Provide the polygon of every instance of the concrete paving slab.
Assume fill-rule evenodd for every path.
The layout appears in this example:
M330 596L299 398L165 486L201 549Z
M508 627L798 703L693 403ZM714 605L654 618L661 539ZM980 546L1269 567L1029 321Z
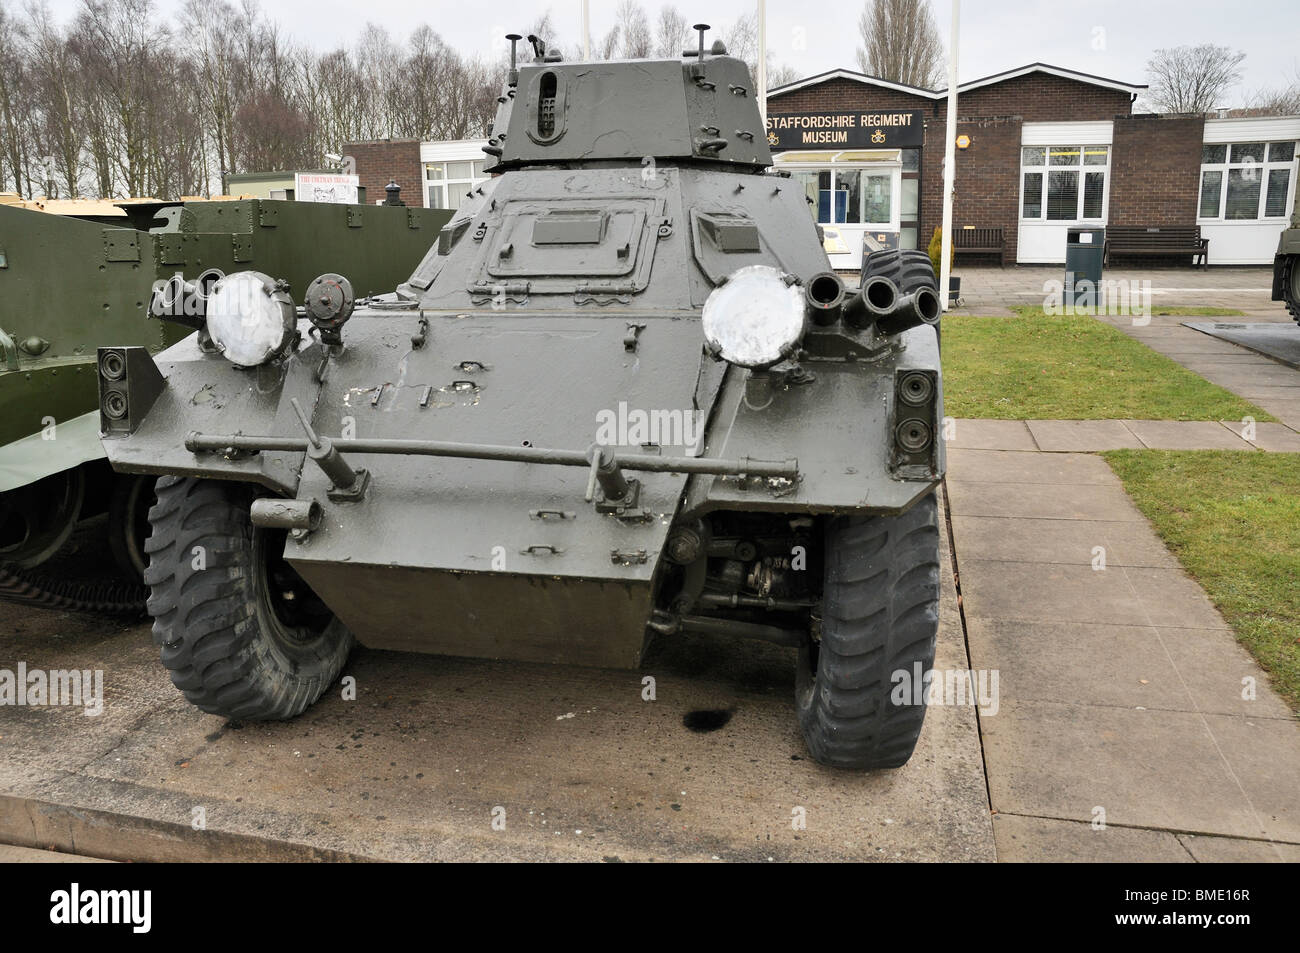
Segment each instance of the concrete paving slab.
M1210 370L1215 376L1217 380L1234 386L1245 387L1260 386L1282 388L1300 388L1300 372L1260 359L1250 364L1214 364L1200 365ZM1188 369L1196 369L1189 361ZM1285 394L1276 394L1271 396L1289 396Z
M1281 423L1262 422L1255 424L1254 438L1251 443L1263 450L1273 452L1300 452L1300 433ZM1230 421L1221 421L1222 425L1235 434L1241 435L1244 427L1240 422Z
M1187 321L1184 326L1210 336L1248 348L1292 367L1300 368L1300 327L1294 322L1249 323L1226 321Z
M1038 449L1024 422L1019 420L993 420L960 418L954 421L952 436L947 442L947 449L1027 450L1031 451Z
M1091 454L1048 454L1040 452L961 449L950 449L948 453L948 473L950 478L965 482L1075 484L1108 484L1114 482L1114 475L1105 461Z
M1300 845L1253 840L1186 834L1178 834L1178 839L1187 851L1200 863L1300 863Z
M1300 801L1295 785L1254 806L1242 786L1239 770L1230 769L1225 756L1227 739L1215 734L1230 724L1247 724L1240 716L1218 716L1171 711L1005 700L996 716L981 719L993 809L998 812L1091 822L1101 808L1106 824L1293 842L1300 840L1292 810ZM1270 746L1278 740L1277 727L1297 735L1295 725L1271 720L1254 721L1258 734L1249 741ZM1281 772L1288 776L1300 768L1294 765Z
M954 516L952 522L954 535L960 540L964 557L998 561L1057 563L1090 567L1098 557L1094 547L1101 546L1107 567L1144 566L1173 569L1180 565L1153 530L1142 522L1120 522L1089 520L1040 519L1016 517Z
M1242 648L1220 630L1057 622L1023 622L982 618L968 611L966 621L972 668L998 671L1001 696L1013 700L1056 702L1068 701L1091 705L1226 714L1294 722L1294 714L1274 692L1263 690L1269 679ZM1243 699L1243 678L1253 679L1254 700Z
M1056 452L1093 452L1105 450L1142 447L1141 441L1119 420L1034 420L1028 422L1029 429L1040 450Z
M969 516L989 516L1114 521L1143 521L1143 517L1116 481L1111 486L1078 484L1065 487L1052 484L1004 484L984 482L965 482L953 479L948 481L948 490L954 514Z
M1294 721L1207 714L1205 720L1230 768L1261 819L1263 828L1256 836L1300 844L1300 731Z
M1201 354L1189 356L1185 362L1185 366L1194 369L1199 366L1212 367L1227 367L1235 365L1258 366L1265 360L1253 353L1239 349L1235 352L1225 352L1210 354Z
M1097 830L1089 823L999 813L995 815L993 827L999 862L1063 862L1192 863L1195 859L1174 833L1109 825Z
M1270 397L1252 401L1256 404L1278 419L1278 420L1294 429L1300 428L1300 398Z
M964 604L968 616L1029 622L1077 622L1135 626L1150 625L1201 628L1223 628L1227 627L1199 588L1179 570L1113 567L1097 572L1089 566L982 560L959 556Z
M1124 425L1148 448L1155 449L1186 450L1203 449L1249 450L1256 448L1234 433L1228 431L1216 421L1123 420Z
M975 711L962 705L931 708L915 755L905 768L866 775L820 768L807 758L793 713L793 653L775 646L699 638L680 638L655 647L641 670L627 672L517 664L358 650L345 671L357 680L357 701L345 701L335 689L299 719L283 723L234 723L193 710L173 688L154 657L146 625L104 628L101 622L7 605L0 608L0 666L89 667L104 670L105 713L90 718L71 708L0 708L0 842L89 852L118 859L671 860L993 860L994 850ZM969 667L946 553L937 667ZM699 732L686 727L688 714L717 711L718 730ZM207 830L189 827L196 807L205 809ZM493 808L505 809L506 830L493 830ZM655 678L655 701L642 699L645 676ZM792 829L795 808L806 811L807 830Z

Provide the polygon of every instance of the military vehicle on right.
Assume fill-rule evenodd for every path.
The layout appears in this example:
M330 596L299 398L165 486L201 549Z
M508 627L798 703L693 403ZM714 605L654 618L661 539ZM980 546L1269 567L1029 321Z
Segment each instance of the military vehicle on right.
M1290 227L1281 233L1274 263L1274 273L1272 291L1272 300L1284 302L1288 311L1296 321L1300 323L1300 190L1298 190L1291 218Z

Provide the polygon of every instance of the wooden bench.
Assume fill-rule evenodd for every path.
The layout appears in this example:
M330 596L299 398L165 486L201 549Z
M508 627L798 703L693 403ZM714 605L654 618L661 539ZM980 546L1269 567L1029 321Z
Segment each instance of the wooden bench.
M1005 241L1003 227L983 227L965 226L954 230L953 239L954 253L987 254L998 254L1001 267L1005 267Z
M1109 226L1106 231L1103 255L1103 264L1108 264L1111 254L1146 255L1166 255L1191 256L1194 266L1199 258L1203 269L1208 268L1208 239L1201 237L1199 226L1119 226Z

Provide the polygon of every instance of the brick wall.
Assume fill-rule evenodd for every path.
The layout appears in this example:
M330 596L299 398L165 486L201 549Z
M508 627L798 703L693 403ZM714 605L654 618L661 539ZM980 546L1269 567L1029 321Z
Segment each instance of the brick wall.
M1130 96L1127 92L1108 89L1072 79L1036 72L972 90L959 96L959 120L966 117L1019 116L1023 122L1084 121L1110 120L1118 115L1127 115L1130 111ZM946 99L939 103L938 117L946 116Z
M1116 119L1112 146L1109 223L1125 225L1196 225L1204 118L1200 116L1140 116Z
M1132 107L1129 93L1037 71L961 94L956 134L970 135L971 146L957 152L953 226L1002 226L1007 243L1007 262L1015 262L1019 213L1019 175L1021 134L1023 122L1106 121L1128 116ZM942 223L942 168L946 135L946 99L937 100L835 77L817 85L768 98L769 114L826 110L882 110L923 109L926 115L924 145L922 149L918 247L926 248L934 229ZM1155 194L1183 174L1173 168L1152 187L1140 167L1144 151L1138 144L1144 133L1138 130L1129 153L1134 165L1123 170L1130 182L1129 191L1119 190L1121 202L1146 189ZM1176 150L1166 143L1157 144L1164 150L1181 154L1193 147L1199 164L1200 128L1171 128L1168 135L1182 140ZM1112 171L1111 210L1114 219L1119 175ZM1197 175L1192 175L1193 215ZM1180 171L1183 160L1167 160ZM1148 195L1142 197L1147 204L1157 200Z
M984 227L1001 226L1007 244L1006 261L1013 264L1016 260L1019 193L1019 161L1022 123L1017 117L971 119L959 118L955 135L968 135L971 141L967 150L957 150L953 226L956 231L967 225ZM942 171L946 124L940 120L926 124L926 147L922 159L921 202L918 247L927 248L934 229L942 225Z
M401 199L409 205L422 208L425 204L423 189L423 170L420 160L420 141L413 139L392 139L346 144L342 153L354 157L360 186L366 189L366 202L371 205L386 198L385 186L394 179L401 188Z

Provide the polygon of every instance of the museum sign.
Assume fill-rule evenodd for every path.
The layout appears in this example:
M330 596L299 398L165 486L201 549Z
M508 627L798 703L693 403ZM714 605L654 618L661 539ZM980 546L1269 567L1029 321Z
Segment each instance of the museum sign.
M871 148L915 148L923 145L923 110L870 112L850 111L769 114L766 122L768 143L773 151L796 149Z

